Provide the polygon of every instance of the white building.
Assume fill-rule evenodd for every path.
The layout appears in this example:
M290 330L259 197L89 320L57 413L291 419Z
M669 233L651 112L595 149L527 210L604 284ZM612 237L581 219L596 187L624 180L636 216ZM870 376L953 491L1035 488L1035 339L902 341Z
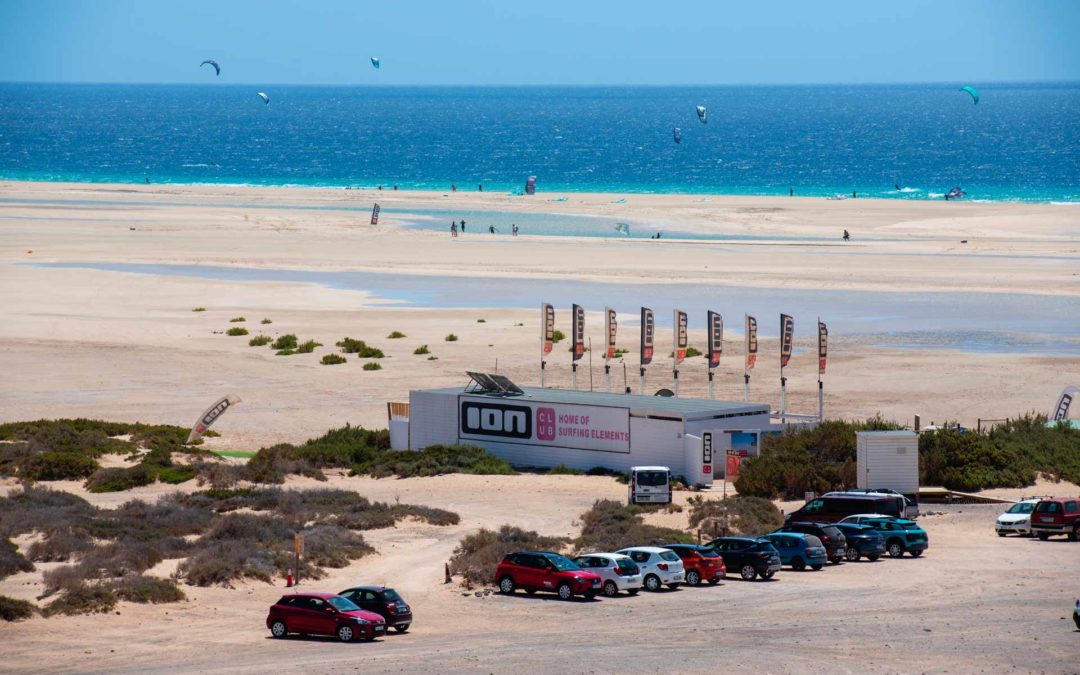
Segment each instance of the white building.
M767 404L594 392L515 386L503 377L475 374L471 386L410 391L408 447L416 451L435 444L469 444L479 446L514 465L524 467L552 467L560 465L583 470L600 467L622 472L636 465L664 465L694 484L711 484L714 460L717 472L723 472L723 459L731 444L732 432L774 431ZM711 431L711 443L702 443L702 435Z

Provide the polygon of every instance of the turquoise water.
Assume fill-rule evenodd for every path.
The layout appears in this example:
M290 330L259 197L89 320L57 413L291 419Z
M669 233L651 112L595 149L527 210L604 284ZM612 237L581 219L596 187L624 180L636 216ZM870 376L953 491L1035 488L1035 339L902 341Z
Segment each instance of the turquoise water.
M831 195L837 193L896 199L939 199L951 187L961 185L972 199L1060 202L1080 202L1080 84L976 84L983 96L977 106L954 85L752 87L276 87L272 106L264 106L250 86L219 86L0 84L0 178L45 180L327 186L391 186L445 190L454 182L462 189L520 190L527 175L537 175L541 195L588 191L766 194ZM709 106L709 124L698 123L694 105ZM673 126L682 127L682 143L672 143Z
M1080 338L1076 331L1076 318L1080 313L1080 298L1041 295L939 292L901 293L842 290L775 289L693 284L656 284L612 283L525 278L480 278L376 273L372 272L263 269L218 266L105 263L37 263L37 267L86 269L147 275L180 276L229 281L269 281L317 284L336 289L361 290L405 306L439 308L537 308L541 302L551 302L565 318L573 302L597 311L608 305L619 311L621 323L636 323L642 303L654 309L658 326L671 326L672 309L677 306L690 314L691 327L703 328L707 308L722 312L732 333L741 332L744 311L758 317L761 336L777 336L780 311L795 316L797 336L815 336L817 316L828 323L831 336L858 337L883 346L910 348L941 348L994 353L1080 354Z

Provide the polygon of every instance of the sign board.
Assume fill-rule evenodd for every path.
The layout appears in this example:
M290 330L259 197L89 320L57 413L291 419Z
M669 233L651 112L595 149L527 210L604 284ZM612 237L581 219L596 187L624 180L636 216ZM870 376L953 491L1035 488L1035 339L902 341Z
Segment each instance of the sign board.
M302 556L304 552L304 534L297 532L294 536L294 553L298 556Z
M541 343L542 347L541 356L549 354L552 352L554 342L555 318L553 306L549 303L541 303L541 321L542 339Z
M643 366L650 364L653 358L654 352L654 317L652 309L641 307L641 329L640 352L640 364Z
M584 344L585 322L585 315L584 310L581 306L574 304L572 308L573 321L572 328L572 361L580 360L584 354L585 348Z
M702 463L711 465L713 460L713 433L708 431L702 433Z
M615 310L610 308L605 308L606 332L606 347L604 355L604 360L610 360L615 358L616 348L616 343L617 323Z
M687 324L687 314L679 309L675 309L673 314L674 330L674 363L676 367L684 361L686 357L688 343Z
M720 358L722 353L723 333L723 321L722 317L719 313L709 310L707 313L707 356L708 366L711 370L719 366Z
M477 441L546 446L603 452L630 453L629 409L623 408L519 400L493 399L489 397L461 396L459 400L459 439L463 441Z

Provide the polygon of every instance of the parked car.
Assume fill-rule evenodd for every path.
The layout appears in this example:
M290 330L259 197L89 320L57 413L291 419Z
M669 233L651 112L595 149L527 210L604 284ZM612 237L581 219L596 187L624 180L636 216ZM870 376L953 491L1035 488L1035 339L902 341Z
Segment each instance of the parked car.
M899 511L898 516L900 517L915 520L920 514L920 508L918 502L914 499L892 489L886 488L868 489L859 488L842 491L826 493L825 497L835 494L860 494L883 495L891 496L896 499Z
M834 524L828 523L804 522L791 522L777 529L776 533L793 532L814 535L820 540L826 549L828 560L834 564L838 564L846 557L847 547L845 535Z
M394 589L381 586L358 586L340 592L339 595L350 600L363 610L373 612L383 617L388 627L393 627L397 632L404 633L408 631L413 620L412 609Z
M830 493L809 501L803 506L785 517L786 522L816 522L829 523L839 521L852 514L876 513L899 517L901 513L901 503L895 495L877 494Z
M997 517L995 529L999 536L1004 537L1013 532L1022 536L1034 536L1031 524L1031 517L1035 507L1040 500L1036 498L1022 500L1014 504L1004 513Z
M638 503L657 503L668 504L672 502L671 487L671 470L665 466L635 466L631 468L628 483L628 503L632 505Z
M1070 541L1077 541L1080 537L1080 498L1047 498L1039 501L1034 508L1031 523L1031 527L1040 540L1045 540L1055 534L1066 534Z
M337 636L340 641L347 642L357 639L372 640L386 633L386 623L381 615L361 609L348 599L329 593L304 593L284 596L271 606L265 622L273 637L284 638L291 633Z
M886 514L876 513L862 513L860 514L854 514L843 518L837 523L864 524L867 520L894 517Z
M913 521L888 517L884 518L868 518L861 523L871 527L878 531L885 540L886 551L892 558L900 558L905 552L914 557L919 557L928 547L928 536L925 530Z
M850 562L855 562L864 557L871 561L877 561L885 552L885 540L880 533L868 525L841 522L833 525L845 534L846 544L845 558Z
M664 544L663 547L675 552L680 558L683 564L685 580L688 585L697 586L703 581L715 585L726 576L726 569L723 558L712 549L704 546L689 544Z
M602 579L597 573L583 570L573 561L560 554L551 552L514 552L506 555L496 569L495 582L503 594L512 594L518 587L530 594L540 591L555 592L561 599L568 600L575 595L581 595L588 599L593 599L602 589Z
M753 537L721 537L708 543L707 547L717 552L723 559L727 569L738 570L741 578L750 581L758 577L769 580L782 566L779 553L768 539Z
M582 569L599 575L602 580L602 591L605 596L610 597L617 595L619 591L624 591L631 595L636 595L644 583L640 568L629 556L613 553L590 553L573 559Z
M685 580L683 563L677 554L667 548L643 546L620 549L617 553L629 556L641 569L645 589L651 591L658 591L661 585L665 585L674 590Z
M804 570L808 565L814 570L820 570L828 560L826 550L820 539L813 535L793 532L789 533L774 533L764 535L778 551L782 564L787 564L796 570Z

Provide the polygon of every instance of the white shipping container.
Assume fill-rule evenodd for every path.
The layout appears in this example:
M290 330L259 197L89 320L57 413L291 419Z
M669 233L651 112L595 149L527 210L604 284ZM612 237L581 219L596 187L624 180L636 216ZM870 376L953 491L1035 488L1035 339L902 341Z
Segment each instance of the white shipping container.
M919 468L918 435L912 431L865 431L856 433L857 441L857 487L863 489L877 489L888 488L906 495L916 495L919 490Z

